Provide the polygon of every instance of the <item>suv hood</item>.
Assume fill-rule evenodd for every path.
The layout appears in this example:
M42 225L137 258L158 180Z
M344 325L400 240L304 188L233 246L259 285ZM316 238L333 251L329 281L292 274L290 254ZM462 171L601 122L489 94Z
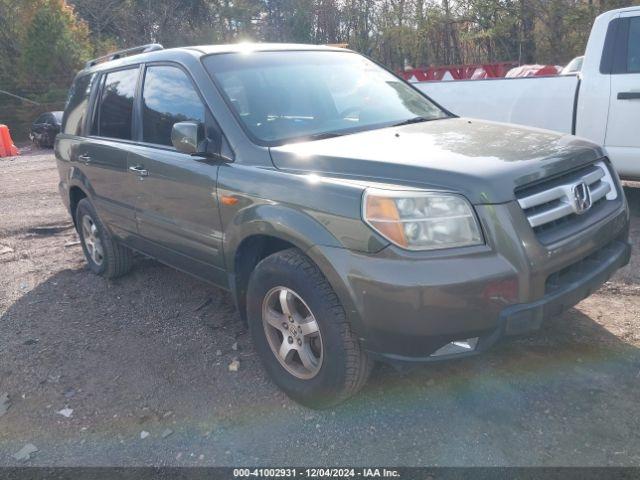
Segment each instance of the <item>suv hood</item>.
M600 147L582 139L545 130L484 121L452 118L356 133L328 139L294 143L269 149L276 168L299 172L310 172L370 183L380 183L430 189L453 191L464 194L473 204L504 203L515 199L514 190L518 187L597 160L606 155Z

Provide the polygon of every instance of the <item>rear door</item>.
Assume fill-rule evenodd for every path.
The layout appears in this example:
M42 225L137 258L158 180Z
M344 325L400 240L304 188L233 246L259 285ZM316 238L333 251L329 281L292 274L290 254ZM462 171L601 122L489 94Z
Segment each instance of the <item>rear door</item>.
M140 94L140 129L138 143L131 151L129 158L130 176L136 179L138 194L136 210L140 240L146 243L139 248L178 268L220 285L226 285L221 245L222 236L216 194L218 164L206 163L196 157L176 151L171 142L171 131L174 124L183 121L197 121L209 127L213 121L197 88L186 71L174 64L149 64L146 68Z
M95 102L94 114L91 122L89 140L78 147L78 154L76 158L79 167L89 182L93 203L102 221L106 223L110 229L120 237L126 239L137 232L135 217L136 190L134 181L128 173L127 157L134 138L133 123L136 91L141 67L137 65L132 67L106 72L102 75Z
M616 164L616 168L622 176L640 178L640 18L638 11L625 14L618 20L615 49L611 79L611 86L610 105L605 144Z

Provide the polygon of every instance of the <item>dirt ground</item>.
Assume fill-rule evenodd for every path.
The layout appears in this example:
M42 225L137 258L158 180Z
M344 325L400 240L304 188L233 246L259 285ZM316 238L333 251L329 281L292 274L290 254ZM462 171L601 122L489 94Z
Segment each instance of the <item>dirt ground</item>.
M151 260L140 258L131 275L110 283L88 272L77 237L57 193L58 177L52 152L34 151L13 159L0 159L0 465L96 466L101 465L335 465L465 465L640 465L640 188L625 188L633 211L634 260L599 291L535 335L502 342L481 357L420 367L402 375L387 366L378 367L360 395L342 406L321 413L305 409L287 399L266 377L228 295ZM29 443L38 449L29 460L18 461L12 456ZM230 373L228 364L237 357L241 370ZM68 418L59 412L72 409Z

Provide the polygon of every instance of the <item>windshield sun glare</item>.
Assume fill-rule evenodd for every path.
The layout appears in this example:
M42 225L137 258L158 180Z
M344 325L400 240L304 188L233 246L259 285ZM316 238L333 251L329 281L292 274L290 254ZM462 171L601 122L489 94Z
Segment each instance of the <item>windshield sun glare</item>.
M234 53L205 57L204 63L230 106L248 133L261 143L276 145L302 138L319 139L387 126L446 118L448 114L401 80L366 58L352 52L318 51L289 51L285 52L255 52L247 56Z

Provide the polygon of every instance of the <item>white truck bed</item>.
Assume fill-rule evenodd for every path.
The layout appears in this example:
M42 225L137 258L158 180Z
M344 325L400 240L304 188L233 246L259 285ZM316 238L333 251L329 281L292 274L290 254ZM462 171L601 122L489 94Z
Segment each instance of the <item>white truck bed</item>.
M426 82L418 82L413 84L438 103L456 115L536 127L567 133L571 133L573 121L574 101L579 78L574 75L567 76L545 77L505 78L497 79Z
M534 77L459 81L419 82L414 85L451 112L461 116L538 127L568 134L573 133L605 147L608 156L622 178L640 182L640 51L640 5L606 12L596 18L587 45L580 76Z

